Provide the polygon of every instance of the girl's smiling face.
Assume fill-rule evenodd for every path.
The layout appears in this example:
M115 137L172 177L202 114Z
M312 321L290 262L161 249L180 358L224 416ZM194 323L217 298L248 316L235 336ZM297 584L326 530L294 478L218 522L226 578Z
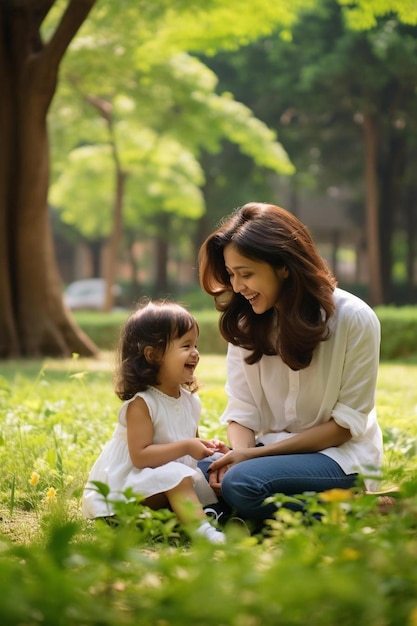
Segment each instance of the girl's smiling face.
M228 244L223 251L226 270L230 277L230 282L232 287L235 292L241 294L251 305L255 313L261 314L275 306L279 308L279 299L283 282L288 276L288 271L287 267L275 268L268 263L261 261L257 261L241 255L233 244Z
M168 395L178 395L180 384L192 384L194 377L194 372L199 361L199 353L197 348L198 332L197 327L193 327L182 336L171 341L168 346L161 360L160 368L158 376L160 383L157 387L162 391Z

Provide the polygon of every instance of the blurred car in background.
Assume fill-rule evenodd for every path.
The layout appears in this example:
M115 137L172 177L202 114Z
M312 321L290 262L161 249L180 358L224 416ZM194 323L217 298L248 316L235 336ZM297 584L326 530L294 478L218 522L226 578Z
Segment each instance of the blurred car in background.
M105 298L105 290L106 284L104 279L97 278L78 280L68 285L63 295L65 304L72 310L99 310L103 309ZM122 292L120 285L115 284L112 289L115 300L115 305L117 305L117 299L121 296Z

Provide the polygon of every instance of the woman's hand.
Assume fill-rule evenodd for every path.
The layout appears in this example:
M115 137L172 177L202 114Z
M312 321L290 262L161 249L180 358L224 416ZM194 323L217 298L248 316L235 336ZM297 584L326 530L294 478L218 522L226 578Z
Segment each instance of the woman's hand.
M242 461L252 458L253 449L246 449L234 450L230 451L228 448L227 454L226 452L223 457L215 460L208 468L209 474L209 483L210 485L216 493L221 493L221 483L224 475L231 466Z
M227 466L225 466L215 470L211 470L209 473L209 484L214 491L217 495L221 495L221 484L223 477L227 470Z
M228 468L237 463L253 458L253 448L246 448L244 449L230 450L220 458L215 460L209 467L208 469L210 472L218 470L226 466Z

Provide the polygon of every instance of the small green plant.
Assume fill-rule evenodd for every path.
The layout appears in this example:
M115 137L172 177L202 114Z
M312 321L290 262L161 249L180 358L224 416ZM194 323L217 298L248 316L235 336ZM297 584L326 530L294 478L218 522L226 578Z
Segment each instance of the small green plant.
M229 541L220 547L190 539L169 509L155 511L143 506L130 490L116 506L116 524L82 519L80 507L81 496L90 467L113 431L120 402L111 389L112 358L95 361L80 360L10 363L0 379L0 460L2 471L0 487L0 579L2 584L0 623L9 626L181 626L188 623L203 626L353 626L417 626L417 477L415 408L417 404L416 365L382 364L378 384L377 403L386 449L382 487L399 487L397 498L384 508L380 497L356 490L341 493L336 490L319 495L301 494L305 511L297 514L287 508L292 499L276 497L277 513L264 529L251 536L232 526L226 529ZM224 427L218 423L226 402L224 357L204 356L198 369L202 404L201 435L225 438ZM104 497L108 497L107 485L97 484Z
M167 509L152 510L141 502L142 498L133 492L131 487L120 493L118 498L110 498L110 489L108 485L99 481L91 481L92 486L102 497L112 511L111 515L97 522L105 523L114 528L134 528L136 540L149 544L164 542L168 544L179 545L184 542L189 544L189 539L174 513Z

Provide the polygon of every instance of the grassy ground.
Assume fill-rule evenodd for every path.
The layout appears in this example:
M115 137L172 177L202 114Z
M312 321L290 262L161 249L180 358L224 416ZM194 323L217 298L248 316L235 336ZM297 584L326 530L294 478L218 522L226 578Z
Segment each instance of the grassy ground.
M3 587L0 602L0 623L10 626L154 625L267 626L335 626L417 626L417 548L416 459L417 365L381 364L378 386L378 412L385 439L385 487L401 486L401 496L397 504L382 515L376 498L367 496L341 497L336 493L324 504L311 497L310 511L321 511L321 523L310 522L281 508L264 538L231 533L229 543L223 548L187 543L169 513L151 516L145 510L137 527L137 512L126 511L126 523L120 533L81 519L80 496L88 472L102 445L111 435L120 403L112 391L112 355L107 353L98 361L78 359L4 363L0 367L0 530L0 578ZM223 356L203 356L198 371L202 404L201 435L226 437L217 420L227 402L224 391L225 365Z
M112 390L113 355L105 352L99 360L84 359L54 360L3 363L0 373L0 407L2 412L0 446L0 460L3 472L3 478L0 496L3 518L3 531L8 524L17 537L33 536L28 527L34 529L33 514L43 505L42 498L50 487L71 497L76 512L78 498L89 469L102 446L110 436L114 427L119 403ZM385 439L385 488L397 485L416 469L416 437L417 389L415 385L417 365L383 364L380 368L377 396L379 417ZM200 432L204 436L215 436L226 440L225 430L217 421L227 402L224 389L225 373L225 360L222 356L206 355L201 360L198 371L202 409ZM29 484L33 471L41 477L35 487Z

